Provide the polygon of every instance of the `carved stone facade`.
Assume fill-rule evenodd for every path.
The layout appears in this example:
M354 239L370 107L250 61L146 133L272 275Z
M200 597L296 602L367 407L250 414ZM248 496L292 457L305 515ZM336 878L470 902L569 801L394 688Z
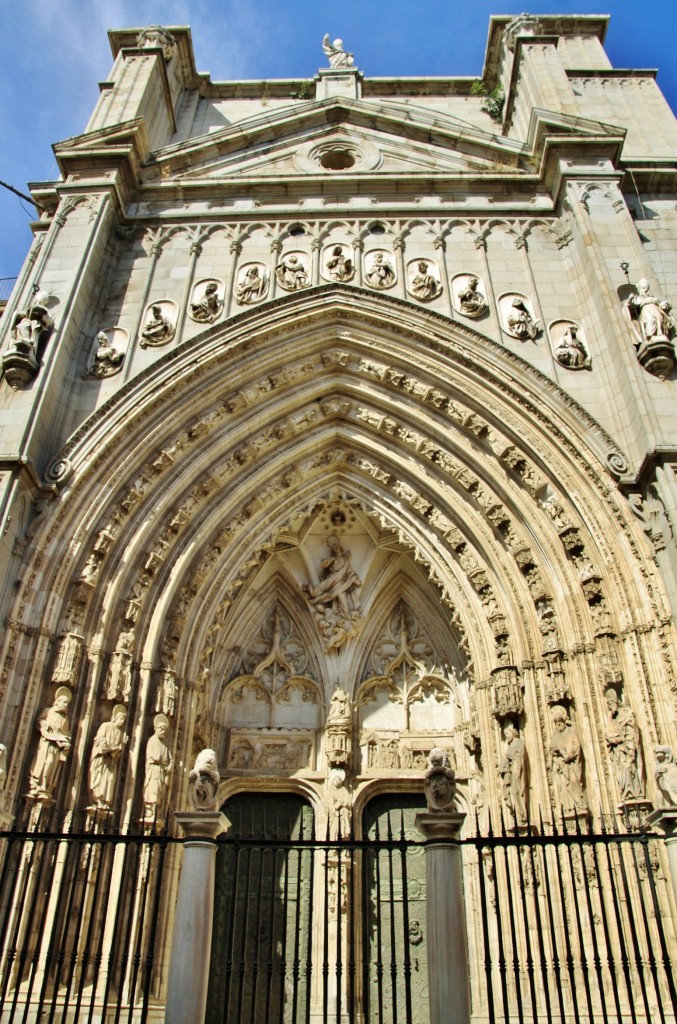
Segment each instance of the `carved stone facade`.
M464 79L369 79L338 40L323 42L328 61L303 98L289 95L289 82L213 82L197 72L187 28L112 31L115 67L84 133L55 146L61 178L35 188L42 212L31 253L0 325L2 430L7 441L2 469L0 738L9 748L0 811L21 826L52 828L107 819L107 828L156 827L185 803L196 753L193 801L212 807L238 795L293 793L312 804L317 829L337 841L364 834L365 811L375 794L423 793L426 768L432 809L468 811L467 828L504 821L523 835L538 822L572 818L598 827L675 802L677 552L677 421L672 280L662 264L677 243L677 129L652 77L611 69L602 46L605 18L540 18L537 45L521 19L492 18L484 81L507 94L500 129ZM346 896L337 878L331 897L335 909Z

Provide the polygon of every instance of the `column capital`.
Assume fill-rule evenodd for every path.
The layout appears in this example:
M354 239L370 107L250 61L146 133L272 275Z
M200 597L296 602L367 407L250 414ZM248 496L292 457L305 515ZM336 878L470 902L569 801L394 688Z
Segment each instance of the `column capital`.
M176 812L175 819L183 831L187 839L199 839L214 840L229 828L229 822L221 811L188 811L186 812Z
M666 840L677 840L677 807L660 807L653 812L646 818L646 823L650 825L657 825L665 834Z
M458 841L466 816L465 812L423 812L416 815L415 826L423 835L426 840L440 841L449 840Z

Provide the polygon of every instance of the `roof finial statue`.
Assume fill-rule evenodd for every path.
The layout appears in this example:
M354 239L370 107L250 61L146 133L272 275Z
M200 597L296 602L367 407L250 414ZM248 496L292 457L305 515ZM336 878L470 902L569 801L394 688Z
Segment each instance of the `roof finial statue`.
M322 47L324 53L328 59L331 69L340 69L352 67L354 63L354 57L353 53L346 52L343 45L343 41L339 38L335 39L331 44L328 33L323 36Z

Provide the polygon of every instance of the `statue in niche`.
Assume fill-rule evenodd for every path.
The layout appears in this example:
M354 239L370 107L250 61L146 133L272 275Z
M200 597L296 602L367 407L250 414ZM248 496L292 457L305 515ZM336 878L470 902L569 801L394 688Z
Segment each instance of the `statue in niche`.
M460 310L464 315L472 318L476 318L482 315L488 307L485 297L479 290L479 281L477 277L470 277L467 282L466 286L459 291L457 297Z
M621 801L641 799L644 797L644 788L642 780L641 759L638 730L633 712L628 706L620 703L617 691L612 686L605 691L605 699L607 707L607 718L605 726L605 737L619 788Z
M298 255L294 254L290 254L282 258L275 271L278 282L283 289L291 291L303 289L309 286L310 280L307 272L303 264Z
M141 333L141 345L142 347L163 345L171 341L175 333L175 327L171 320L163 313L162 305L154 303L151 307L151 314Z
M677 767L671 747L666 745L655 746L655 757L654 774L657 787L667 806L672 807L677 807Z
M507 317L508 332L514 337L522 341L531 340L535 339L538 333L539 327L539 323L532 317L523 300L518 296L513 299L511 306L511 310Z
M189 796L194 809L202 811L216 811L218 804L218 790L220 782L220 774L215 751L211 749L204 749L197 756L194 766L189 775Z
M72 698L70 690L62 685L56 691L53 705L43 710L37 721L36 726L40 734L38 746L29 775L29 796L40 798L52 798L55 791L61 764L66 761L71 745L71 738L67 710Z
M526 773L524 740L520 737L517 729L513 723L508 720L503 727L503 737L506 744L502 758L498 766L498 773L500 777L504 801L509 811L515 819L518 825L524 825L527 821L526 794Z
M110 721L102 723L97 732L93 744L89 767L89 788L92 799L98 809L109 810L113 799L118 763L125 742L124 727L126 719L126 709L124 705L118 704L113 708Z
M321 562L320 580L317 585L304 584L303 589L315 611L318 623L327 643L327 649L339 646L350 636L355 635L361 621L361 611L359 601L359 590L362 584L360 579L352 568L350 551L346 551L336 535L330 535L326 541L331 554Z
M582 341L578 336L579 328L576 324L570 324L566 329L557 343L555 350L555 357L562 366L571 369L582 369L587 368L591 365L591 361Z
M8 383L14 390L25 387L33 381L38 374L43 349L48 339L54 324L46 308L42 303L50 298L44 293L39 293L34 304L29 308L17 311L14 317L10 334L12 343L2 357L2 367Z
M267 276L264 270L263 273L258 265L255 264L248 267L235 288L235 295L236 301L240 304L250 304L263 297L267 289Z
M651 294L649 280L642 278L637 284L637 293L630 295L624 305L624 311L635 333L637 348L643 342L649 342L655 340L667 340L673 330L674 322L670 316L671 306L669 302L660 299Z
M576 731L572 725L566 710L563 706L559 705L553 708L552 717L554 732L550 746L550 761L558 806L565 813L583 813L587 811L587 804L583 787L583 766L580 740Z
M435 298L440 295L442 288L441 284L437 277L430 272L430 266L427 261L421 260L416 263L417 272L412 279L410 289L412 294L419 299L425 301Z
M326 264L328 276L333 280L341 282L346 282L352 280L354 273L354 269L352 260L343 254L343 246L337 245L332 248L332 253Z
M102 330L97 333L96 338L97 347L94 355L94 359L88 371L91 376L98 378L105 378L113 375L121 369L126 354L115 348L106 332Z
M451 766L449 757L446 751L441 748L433 748L428 755L428 765L424 778L424 789L428 811L434 813L448 812L453 808L455 796L455 774Z
M346 690L337 685L332 695L326 721L325 734L325 746L328 763L334 765L343 765L349 762L352 747L351 734L351 711L350 698Z
M218 291L218 282L214 281L209 281L206 285L203 296L197 302L191 303L190 308L191 317L197 322L212 323L216 320L221 311L223 304Z
M338 38L331 42L328 33L323 36L322 45L323 52L327 58L332 70L349 68L353 66L354 62L354 54L345 51L342 39Z
M106 699L111 700L121 699L127 701L131 692L132 680L132 653L135 637L133 630L123 630L120 634L116 648L112 654L108 672L106 679L105 690Z
M156 694L155 711L159 713L163 713L171 717L175 712L177 686L175 679L175 673L171 670L167 669L163 671L161 683Z
M169 722L165 714L157 714L154 719L154 735L150 737L146 746L144 786L143 785L144 817L148 820L157 819L162 816L173 766L173 757L170 749L165 740L169 727Z
M333 768L329 774L327 781L329 836L331 840L348 838L351 834L352 828L352 798L345 786L346 772L341 768Z
M391 287L395 283L396 277L394 268L387 258L385 253L379 251L374 255L372 264L365 276L366 281L371 287L381 290Z

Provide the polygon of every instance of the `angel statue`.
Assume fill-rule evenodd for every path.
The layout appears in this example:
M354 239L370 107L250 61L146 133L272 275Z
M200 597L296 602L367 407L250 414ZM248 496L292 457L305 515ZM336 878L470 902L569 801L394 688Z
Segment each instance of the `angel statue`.
M354 63L354 54L344 51L343 41L339 38L335 39L331 44L329 34L325 34L323 38L322 45L323 52L328 59L331 69L339 69L352 67Z

